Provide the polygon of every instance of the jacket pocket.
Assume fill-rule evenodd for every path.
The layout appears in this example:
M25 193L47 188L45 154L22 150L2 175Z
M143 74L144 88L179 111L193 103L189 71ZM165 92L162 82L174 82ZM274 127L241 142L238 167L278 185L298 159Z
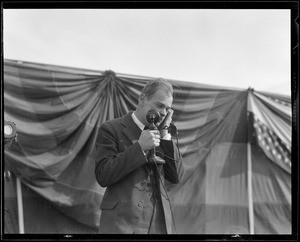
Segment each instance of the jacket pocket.
M106 200L108 201L104 200L103 200L100 205L100 209L103 210L109 210L113 209L117 206L118 202L119 201L112 201Z

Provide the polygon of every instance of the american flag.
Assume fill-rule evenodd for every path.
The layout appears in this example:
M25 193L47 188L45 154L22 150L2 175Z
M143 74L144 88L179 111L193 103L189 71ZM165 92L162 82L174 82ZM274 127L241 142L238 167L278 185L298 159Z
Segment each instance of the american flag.
M282 168L288 172L290 173L291 171L291 148L288 144L284 144L280 138L278 137L274 131L254 116L254 122L253 124L257 140L257 142L269 159L270 159L277 164Z

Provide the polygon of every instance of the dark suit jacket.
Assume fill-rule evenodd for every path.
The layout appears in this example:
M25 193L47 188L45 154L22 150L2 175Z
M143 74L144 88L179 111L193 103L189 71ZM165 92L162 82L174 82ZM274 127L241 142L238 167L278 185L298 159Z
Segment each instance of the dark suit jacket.
M142 213L142 207L138 205L145 195L145 182L149 176L145 167L148 162L138 142L141 131L131 117L132 111L122 117L106 122L101 125L96 143L96 155L95 172L97 181L103 187L107 187L101 203L100 233L112 233L116 234L123 233L133 233ZM178 183L183 175L182 161L179 156L178 150L175 146L173 141L161 140L160 146L161 150L166 156L162 156L166 162L160 170L161 176L164 177L163 183ZM167 195L160 181L160 189L165 219L166 223L167 233L172 233L172 216Z

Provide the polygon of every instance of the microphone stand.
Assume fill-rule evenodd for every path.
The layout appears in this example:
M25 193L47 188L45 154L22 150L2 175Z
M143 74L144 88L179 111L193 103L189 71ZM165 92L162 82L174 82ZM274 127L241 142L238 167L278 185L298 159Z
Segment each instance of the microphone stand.
M149 163L153 164L157 163L155 164L164 164L165 162L165 160L158 156L156 156L155 146L153 149L149 151L148 158ZM151 120L149 128L151 130L157 130L157 128L155 124L154 123L154 117L150 117L150 122Z

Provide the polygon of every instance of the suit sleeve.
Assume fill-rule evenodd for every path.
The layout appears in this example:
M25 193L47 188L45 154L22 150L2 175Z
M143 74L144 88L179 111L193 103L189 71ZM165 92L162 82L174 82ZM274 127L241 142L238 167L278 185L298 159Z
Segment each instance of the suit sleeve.
M117 131L113 129L112 125L109 123L103 123L99 129L98 137L95 146L95 173L97 181L102 187L110 186L111 185L123 178L131 172L148 162L145 157L140 146L137 142L125 148L122 148L122 138L117 136Z
M164 175L165 179L174 184L178 183L182 180L183 176L183 172L182 160L178 150L175 146L174 141L170 140L161 140L161 148L163 149L164 153L164 159L166 162L164 165Z

